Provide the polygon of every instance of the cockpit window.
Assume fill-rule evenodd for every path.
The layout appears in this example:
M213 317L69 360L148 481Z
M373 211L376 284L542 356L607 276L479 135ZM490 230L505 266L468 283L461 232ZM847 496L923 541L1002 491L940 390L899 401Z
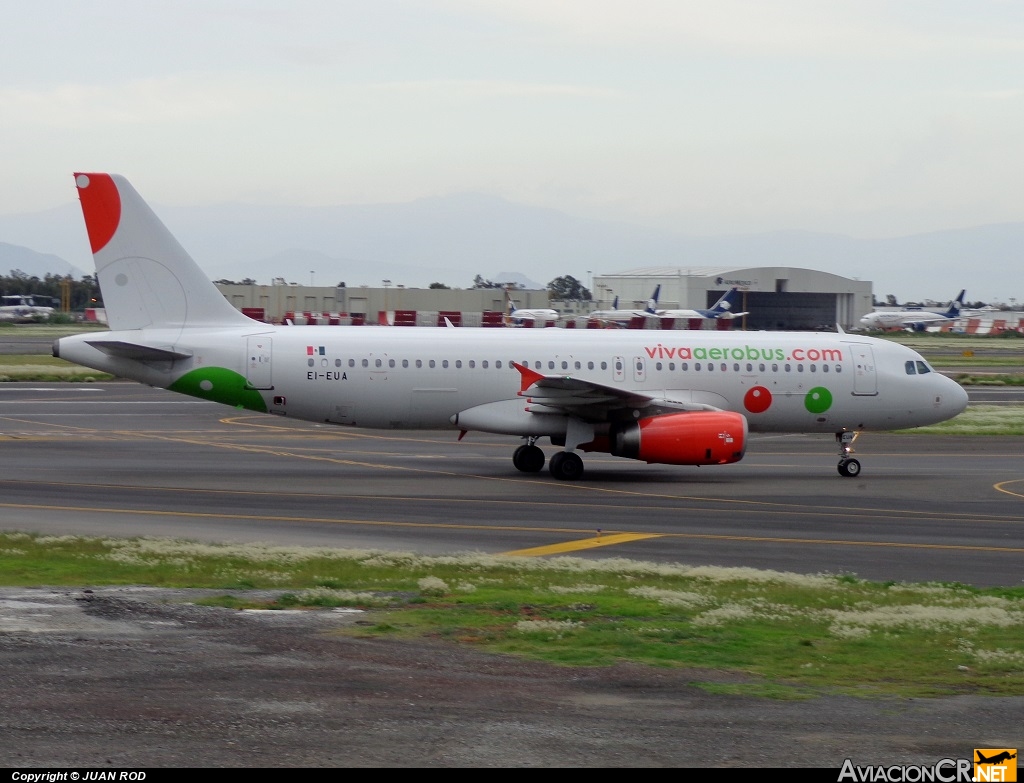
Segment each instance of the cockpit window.
M918 360L909 360L905 362L905 370L908 375L921 374L926 374L932 372L932 370L926 362Z

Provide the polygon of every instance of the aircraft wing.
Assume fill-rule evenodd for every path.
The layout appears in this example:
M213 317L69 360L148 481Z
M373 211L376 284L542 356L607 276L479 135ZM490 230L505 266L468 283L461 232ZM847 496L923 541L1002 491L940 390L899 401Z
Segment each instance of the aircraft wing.
M518 395L527 399L527 411L539 414L571 415L587 421L601 422L619 418L616 414L628 411L641 411L644 418L669 413L676 413L684 411L716 411L722 409L707 404L661 398L622 388L609 386L569 376L544 375L517 363L512 364L521 373L521 388Z

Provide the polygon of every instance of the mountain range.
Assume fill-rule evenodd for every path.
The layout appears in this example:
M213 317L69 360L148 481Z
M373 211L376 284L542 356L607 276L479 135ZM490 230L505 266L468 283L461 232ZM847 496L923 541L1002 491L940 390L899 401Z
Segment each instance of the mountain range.
M512 278L542 287L556 277L570 274L586 284L594 277L653 265L685 268L783 266L815 269L872 282L877 298L892 293L901 301L931 299L944 302L966 287L969 300L999 301L1024 300L1024 267L1019 260L1024 241L1024 222L996 224L881 239L861 239L836 234L790 231L710 236L685 235L622 223L581 218L552 209L528 206L480 193L418 199L408 203L311 207L229 204L153 208L212 279L253 279L264 285L279 277L299 284L380 286L385 279L397 286L424 287L435 281L457 288L470 288L476 275L495 281ZM71 203L44 211L0 217L0 271L19 269L30 275L93 273L79 205Z

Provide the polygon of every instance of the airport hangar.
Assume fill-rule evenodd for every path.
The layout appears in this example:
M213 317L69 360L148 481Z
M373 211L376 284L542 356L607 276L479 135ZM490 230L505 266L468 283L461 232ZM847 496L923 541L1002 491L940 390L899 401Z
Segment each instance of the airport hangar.
M746 267L742 268L698 267L682 268L660 266L639 268L619 273L595 275L593 281L594 310L610 309L615 296L619 297L619 309L645 308L657 285L662 286L656 309L708 309L731 287L739 288L740 296L734 312L749 312L740 323L732 326L752 330L811 330L834 327L837 323L847 330L857 326L861 317L874 309L872 283L815 270L791 267Z

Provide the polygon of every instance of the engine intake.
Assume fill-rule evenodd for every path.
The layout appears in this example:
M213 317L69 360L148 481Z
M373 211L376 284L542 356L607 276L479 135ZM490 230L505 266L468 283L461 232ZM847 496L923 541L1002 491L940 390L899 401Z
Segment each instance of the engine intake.
M660 464L691 465L726 464L737 462L744 456L748 430L746 418L740 414L726 411L699 411L668 414L612 426L610 434L610 454Z

